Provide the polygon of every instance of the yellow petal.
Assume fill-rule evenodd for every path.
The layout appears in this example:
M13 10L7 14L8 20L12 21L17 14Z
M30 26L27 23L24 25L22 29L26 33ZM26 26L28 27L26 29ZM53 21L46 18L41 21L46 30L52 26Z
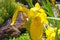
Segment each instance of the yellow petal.
M56 33L55 32L51 34L50 39L51 40L55 40L55 37Z
M24 7L22 7L18 2L17 7L17 8L14 14L13 13L12 21L10 25L14 25L15 22L18 15L18 13L19 11L26 12L27 16L29 13L29 9L28 9Z
M46 34L47 39L45 40L55 40L55 35L56 35L55 31L56 30L51 27L49 25L45 32Z
M49 26L48 25L48 30L50 33L50 34L55 32L54 28L53 28Z
M37 4L36 2L35 7L40 9L40 6L38 2Z
M47 29L45 32L46 33L46 37L50 37L50 33Z
M39 17L35 17L32 22L30 28L30 33L32 40L42 40L43 28L43 24L42 26L41 21Z
M58 29L58 33L60 36L60 29Z
M10 25L14 25L15 22L18 15L18 12L20 7L18 5L17 8L14 14L13 13L12 21Z
M45 13L39 13L38 15L41 19L41 23L49 24L48 23L48 22L46 18L47 17Z

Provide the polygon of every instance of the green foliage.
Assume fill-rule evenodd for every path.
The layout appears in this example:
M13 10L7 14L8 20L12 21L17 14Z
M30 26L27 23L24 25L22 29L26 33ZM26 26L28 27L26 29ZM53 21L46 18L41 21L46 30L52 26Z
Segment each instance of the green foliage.
M29 34L30 33L24 33L22 35L15 37L5 38L2 40L31 40Z
M3 24L4 21L2 17L0 17L0 24Z
M54 18L52 18L54 20L50 20L52 19L50 17L49 19L50 22L48 23L50 23L54 26L57 27L55 39L58 40L59 40L58 29L60 29L60 20L57 19L55 20L55 16L54 14L55 10L54 12L53 9L56 9L57 13L55 13L59 15L56 17L60 18L60 11L58 7L56 6L54 5L56 4L52 5L54 4L50 4L52 3L48 1L50 0L43 1L45 0L42 0L42 2L43 6L46 11L47 14L51 17L54 17Z
M44 8L45 9L47 14L52 17L54 16L54 15L51 4L50 4L49 0L44 1L46 0L42 0L42 4Z
M34 0L26 0L30 8L34 6L32 2Z
M16 0L0 0L0 18L1 16L0 20L1 18L0 23L1 24L11 17L12 17L13 14L16 8L15 4L16 6L15 1ZM3 22L1 21L3 18L4 21Z

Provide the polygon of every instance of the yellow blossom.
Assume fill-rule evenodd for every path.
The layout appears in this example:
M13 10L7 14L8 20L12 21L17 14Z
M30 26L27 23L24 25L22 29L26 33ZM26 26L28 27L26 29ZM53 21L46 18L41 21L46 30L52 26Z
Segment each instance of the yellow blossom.
M11 26L12 24L13 26L15 22L19 11L25 12L30 20L31 19L32 19L36 16L40 14L40 15L42 19L42 22L45 20L46 24L47 23L45 11L40 7L39 3L37 3L36 2L35 7L31 8L30 10L25 7L24 7L19 4L17 4L17 8L12 18ZM43 16L44 17L42 17L42 16ZM45 19L44 19L44 18L45 18Z
M36 2L35 7L31 8L28 15L29 18L32 19L37 15L40 8L40 6L38 2L37 4Z
M18 14L19 9L18 11L19 7L18 5L17 8L12 18L12 21L10 25L14 25L15 22Z
M45 11L41 8L40 7L38 3L37 4L36 2L35 7L31 8L30 11L30 18L32 18L32 22L30 28L30 33L32 40L42 40L43 29L43 25L44 23L48 23L48 20L47 22ZM38 5L38 6L37 7L37 5Z
M46 34L47 39L45 40L55 40L55 32L54 28L51 27L49 25L45 32Z
M54 29L49 26L48 27L45 32L46 32L46 37L49 37L52 32L53 34L54 30Z
M29 12L28 17L32 19L37 16L41 17L41 20L43 21L40 21L45 23L48 24L48 22L46 18L48 16L44 13L46 12L40 7L39 3L37 3L34 5L36 6L30 9L30 14Z
M51 40L55 40L55 37L56 33L55 32L51 34L50 39Z
M38 2L37 4L36 2L35 7L40 9L41 8Z
M14 15L13 13L12 21L10 25L14 25L15 22L17 18L18 14L19 11L26 12L28 14L29 9L25 8L26 7L20 6L22 5L18 3L17 6L17 10L16 8Z
M36 16L38 17L35 17L32 21L30 28L30 33L32 40L42 40L43 28L43 23L42 25L40 17Z
M46 23L47 25L48 22L46 18L46 15L44 10L40 7L39 3L37 3L36 2L35 7L31 8L30 10L24 7L18 5L17 9L14 14L13 16L11 25L13 25L15 23L18 13L18 11L21 11L26 13L28 17L28 18L32 20L32 22L30 26L30 33L32 40L42 40L43 30L43 24Z
M58 29L58 33L60 36L60 29Z
M41 17L41 23L49 24L48 23L48 22L46 18L47 17L45 13L40 13L36 15L40 16L38 17Z
M54 32L55 33L51 33L49 37L46 38L46 40L55 40L55 37L56 33Z
M46 40L55 40L56 33L56 29L58 28L53 28L49 26L48 27L45 32L46 34L46 38L47 36ZM58 35L60 35L60 29L58 29Z

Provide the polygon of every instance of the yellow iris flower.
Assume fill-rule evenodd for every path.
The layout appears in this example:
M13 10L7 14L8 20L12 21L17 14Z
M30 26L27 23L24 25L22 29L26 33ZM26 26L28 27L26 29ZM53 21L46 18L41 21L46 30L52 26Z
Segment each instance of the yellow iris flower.
M30 9L30 13L31 13L30 18L32 18L32 22L30 27L30 35L31 35L32 40L42 40L42 35L43 35L43 25L45 22L46 24L48 23L47 19L46 19L46 14L45 14L45 11L40 6L39 3L36 3L34 8L34 7ZM32 12L32 13L31 12Z
M45 30L47 39L45 40L55 40L55 30L51 27L49 25L46 31Z
M43 23L42 25L40 17L36 16L38 17L35 17L32 21L30 28L30 35L32 39L33 40L42 40L43 30Z
M38 14L38 10L40 9L40 5L37 3L36 2L35 7L31 8L28 15L29 18L32 19Z
M19 7L18 5L17 8L12 18L12 21L10 25L14 25L15 22L18 14L19 9L18 11Z
M43 19L42 22L45 21L46 21L47 24L47 20L44 19L46 19L46 15L44 10L42 9L38 3L37 3L34 5L36 6L30 9L25 8L27 7L23 7L19 4L18 3L17 8L12 18L11 26L12 24L13 26L15 22L19 11L25 12L27 15L29 19L33 19L35 16L40 15L38 16L43 16L42 19Z
M20 6L22 5L18 3L17 5L17 9L16 9L14 14L12 18L12 21L10 25L14 25L17 18L18 14L19 11L26 12L28 15L29 9L25 8L26 7Z
M32 40L42 40L43 30L43 25L44 23L48 24L48 22L46 18L48 16L44 13L46 12L40 7L39 3L37 3L34 5L36 6L30 9L26 9L28 8L23 7L20 5L21 6L18 5L17 9L14 14L13 16L11 25L14 25L15 22L18 14L18 11L21 11L26 13L28 17L28 18L32 20L32 22L30 26L30 33Z
M56 28L53 28L49 26L48 27L45 32L46 34L46 38L47 36L46 40L55 40L56 30ZM60 29L58 29L58 35L60 35Z
M28 17L32 19L36 17L37 16L41 17L41 19L42 21L40 22L44 22L48 24L48 22L46 18L48 16L44 13L46 12L40 7L39 3L37 3L36 2L35 7L31 8L29 13L28 16Z

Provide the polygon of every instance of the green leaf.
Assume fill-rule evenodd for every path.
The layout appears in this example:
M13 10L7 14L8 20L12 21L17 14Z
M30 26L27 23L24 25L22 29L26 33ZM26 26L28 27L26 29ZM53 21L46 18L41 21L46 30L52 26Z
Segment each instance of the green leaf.
M13 37L13 40L15 40L15 37Z
M32 0L26 0L26 1L28 4L30 8L34 6L32 3Z
M60 10L58 8L58 16L60 19Z
M0 19L0 25L3 24L4 20L1 16Z
M12 40L12 37L10 37L9 40Z
M43 7L45 8L47 14L52 17L54 16L54 14L52 10L51 4L50 4L49 0L43 1L45 0L42 0Z

